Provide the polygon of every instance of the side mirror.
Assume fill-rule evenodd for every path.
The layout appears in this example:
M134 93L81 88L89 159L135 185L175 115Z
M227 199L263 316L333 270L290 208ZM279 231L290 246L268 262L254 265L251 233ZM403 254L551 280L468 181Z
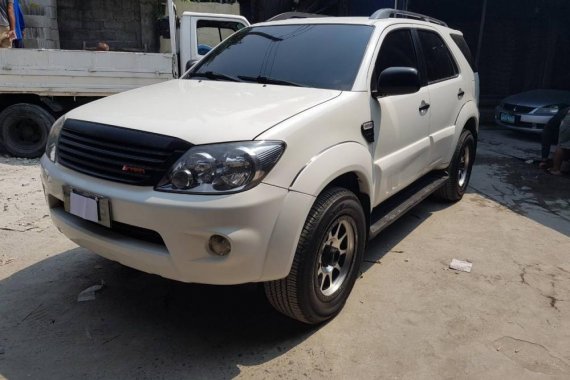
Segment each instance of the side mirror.
M373 95L378 98L387 96L409 94L417 92L421 87L420 78L417 69L410 67L390 67L381 72L378 78L377 89Z
M188 61L187 62L185 66L185 71L188 71L192 66L198 62L198 60L194 59L192 59Z

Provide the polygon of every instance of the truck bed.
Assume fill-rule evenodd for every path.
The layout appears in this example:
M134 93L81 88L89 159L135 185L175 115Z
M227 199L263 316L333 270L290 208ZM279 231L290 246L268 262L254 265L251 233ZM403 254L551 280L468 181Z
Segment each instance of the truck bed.
M173 78L173 58L171 54L100 51L88 51L29 49L0 49L0 93L30 93L46 96L106 96L135 88L168 80Z

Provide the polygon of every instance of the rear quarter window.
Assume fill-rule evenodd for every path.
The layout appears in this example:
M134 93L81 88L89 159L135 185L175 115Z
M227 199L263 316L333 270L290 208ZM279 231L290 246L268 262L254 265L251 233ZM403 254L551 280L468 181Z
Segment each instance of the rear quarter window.
M478 71L478 70L473 58L471 51L467 43L463 37L463 36L456 34L451 34L451 37L454 42L460 50L465 58L469 64L474 73Z

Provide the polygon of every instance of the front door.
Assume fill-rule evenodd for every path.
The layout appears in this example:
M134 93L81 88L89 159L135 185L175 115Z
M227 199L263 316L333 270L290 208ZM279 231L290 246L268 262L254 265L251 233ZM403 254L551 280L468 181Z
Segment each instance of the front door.
M411 94L382 97L371 101L372 113L373 120L379 131L374 153L374 166L375 188L374 207L378 204L399 190L410 184L424 174L428 166L430 147L429 135L430 113L430 96L428 88L424 86L418 92ZM412 37L412 31L408 28L392 28L385 36L381 44L371 81L371 85L374 90L378 76L383 70L389 67L413 67L419 70L418 60Z

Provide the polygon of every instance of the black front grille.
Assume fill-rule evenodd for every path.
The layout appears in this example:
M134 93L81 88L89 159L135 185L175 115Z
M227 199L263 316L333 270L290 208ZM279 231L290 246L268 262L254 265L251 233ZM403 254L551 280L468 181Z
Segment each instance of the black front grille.
M157 184L174 162L193 145L189 143L173 137L101 124L70 119L65 122L58 141L57 160L62 165L82 173L112 181L141 186L153 186Z
M524 114L524 113L528 113L534 110L537 107L530 107L517 105L505 103L504 105L503 103L503 108L508 111Z

